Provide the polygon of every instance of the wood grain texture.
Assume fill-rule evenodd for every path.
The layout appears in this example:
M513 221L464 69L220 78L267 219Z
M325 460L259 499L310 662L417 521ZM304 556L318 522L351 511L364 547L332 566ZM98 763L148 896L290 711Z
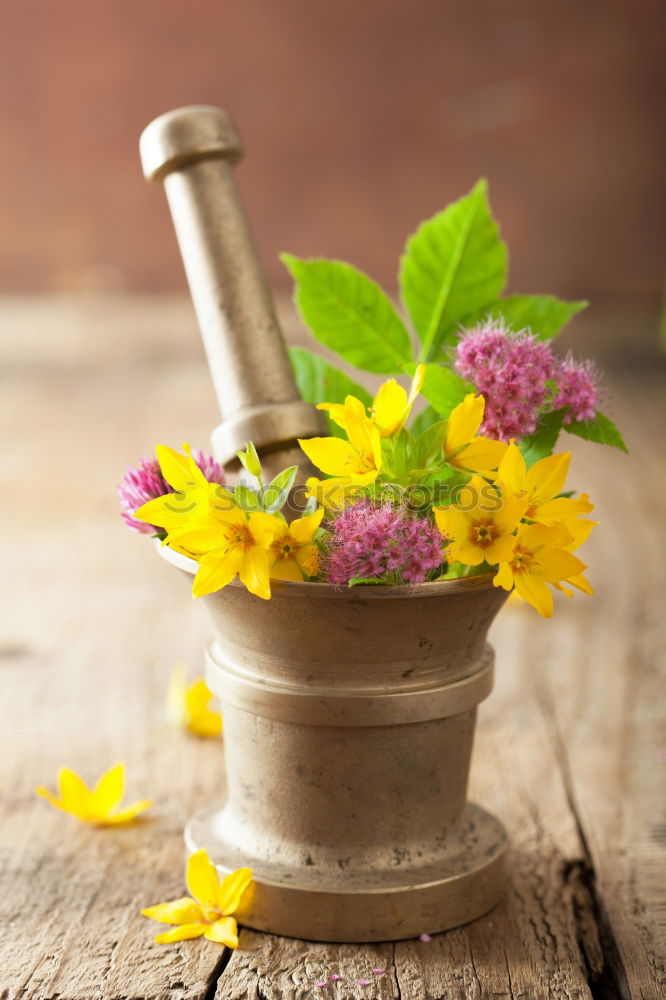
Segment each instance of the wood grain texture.
M472 797L504 819L512 839L511 882L504 902L484 919L424 942L373 945L317 945L243 931L240 949L232 954L202 940L166 947L152 943L156 926L139 916L140 907L182 894L184 854L181 833L187 814L219 792L223 780L221 745L170 731L163 722L162 699L172 664L181 658L198 670L208 629L202 610L188 598L188 584L155 558L148 541L128 534L117 516L113 485L127 465L159 442L204 444L218 418L202 352L185 301L93 300L0 303L0 363L6 420L2 432L4 598L0 606L0 692L6 745L0 760L0 999L5 1000L167 1000L342 998L584 1000L656 1000L666 989L665 797L666 739L659 699L664 683L664 456L649 428L663 427L663 372L638 366L624 371L615 388L615 412L633 449L629 458L575 441L572 480L590 490L604 526L586 548L597 597L560 601L555 622L544 622L529 609L513 605L500 615L491 636L498 653L496 692L481 708L472 777ZM151 795L156 804L144 821L126 829L94 830L54 811L33 795L36 783L53 784L59 764L69 764L90 780L120 758L127 763L128 797ZM313 985L334 973L342 978L322 990Z

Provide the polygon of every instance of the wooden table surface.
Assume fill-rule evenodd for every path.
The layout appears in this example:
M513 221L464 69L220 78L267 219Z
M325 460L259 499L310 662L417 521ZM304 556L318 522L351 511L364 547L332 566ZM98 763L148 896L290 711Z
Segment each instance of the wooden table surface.
M159 442L204 444L217 421L213 395L189 305L185 299L117 299L0 301L3 420L2 463L4 590L0 655L4 744L0 759L2 806L0 830L0 998L6 1000L174 1000L336 998L573 998L657 1000L665 995L666 738L662 708L666 619L664 600L666 464L664 460L664 367L648 347L611 355L614 413L630 444L631 456L574 440L573 481L591 492L602 525L586 548L597 595L558 601L555 620L543 621L529 608L508 606L490 636L497 650L497 688L480 712L471 784L471 796L501 817L511 835L510 880L505 899L491 914L467 926L421 941L358 946L313 944L244 931L234 953L201 939L163 947L152 942L156 925L140 916L140 907L180 896L184 890L183 824L192 811L218 794L224 780L222 743L169 730L162 715L165 689L173 664L181 659L199 673L208 626L185 581L157 559L147 539L127 533L118 516L114 488L123 470ZM156 804L145 820L125 828L93 829L52 809L34 794L35 784L53 785L58 767L65 763L91 780L119 759L127 764L128 796L151 796ZM580 353L604 339L598 323L581 327ZM324 991L312 984L335 973L342 978Z

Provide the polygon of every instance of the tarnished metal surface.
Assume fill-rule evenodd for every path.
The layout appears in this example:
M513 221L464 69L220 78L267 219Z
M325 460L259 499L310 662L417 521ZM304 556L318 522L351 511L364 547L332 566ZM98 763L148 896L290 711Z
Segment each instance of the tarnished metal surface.
M216 633L208 654L207 683L223 702L227 800L208 807L187 825L188 848L206 847L222 870L250 864L258 887L245 923L259 929L316 940L390 940L455 926L488 911L501 896L506 837L499 821L465 800L477 705L488 694L492 683L492 652L486 642L487 629L507 596L487 576L408 587L369 586L348 590L321 584L274 583L271 601L261 601L236 582L204 599ZM162 547L163 557L191 574L197 567L192 561Z
M267 453L268 472L290 465L296 438L326 433L325 420L314 408L300 399L274 310L271 295L259 261L235 181L233 166L242 156L242 147L232 120L222 111L214 107L198 106L174 110L154 120L141 135L140 152L146 178L163 182L224 423L211 435L216 458L226 464L250 440Z

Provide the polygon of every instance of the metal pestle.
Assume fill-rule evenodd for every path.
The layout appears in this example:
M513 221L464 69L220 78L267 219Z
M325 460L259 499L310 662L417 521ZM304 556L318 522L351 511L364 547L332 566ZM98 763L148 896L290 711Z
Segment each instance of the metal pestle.
M325 421L315 408L300 398L272 300L237 189L233 168L244 153L235 125L225 111L209 106L194 106L173 110L151 121L140 137L140 155L145 178L162 182L167 197L223 421L210 436L215 457L224 464L236 461L236 452L253 440L269 476L289 465L300 465L304 474L310 471L304 454L297 448L296 439L326 433Z

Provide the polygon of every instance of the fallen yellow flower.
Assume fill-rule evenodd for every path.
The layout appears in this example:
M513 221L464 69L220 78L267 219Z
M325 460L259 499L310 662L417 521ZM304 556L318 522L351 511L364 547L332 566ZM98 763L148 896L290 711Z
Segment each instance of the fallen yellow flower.
M206 851L202 849L191 855L188 861L186 876L187 887L193 898L186 896L170 902L155 905L141 910L142 915L166 924L176 925L172 929L159 934L155 938L156 943L169 943L203 936L208 939L235 949L238 945L238 924L232 915L238 910L242 897L252 882L252 872L250 868L240 868L221 880Z
M173 669L166 697L166 711L169 722L176 728L187 730L201 737L216 737L222 732L222 717L220 713L212 710L210 704L213 696L202 677L188 684L186 667L182 664L177 664Z
M150 800L142 799L122 809L118 808L124 796L124 765L120 764L108 770L99 780L93 790L89 789L81 777L68 768L61 768L58 775L59 799L43 786L37 788L36 793L58 808L73 815L83 821L99 825L117 825L129 822L152 805Z

